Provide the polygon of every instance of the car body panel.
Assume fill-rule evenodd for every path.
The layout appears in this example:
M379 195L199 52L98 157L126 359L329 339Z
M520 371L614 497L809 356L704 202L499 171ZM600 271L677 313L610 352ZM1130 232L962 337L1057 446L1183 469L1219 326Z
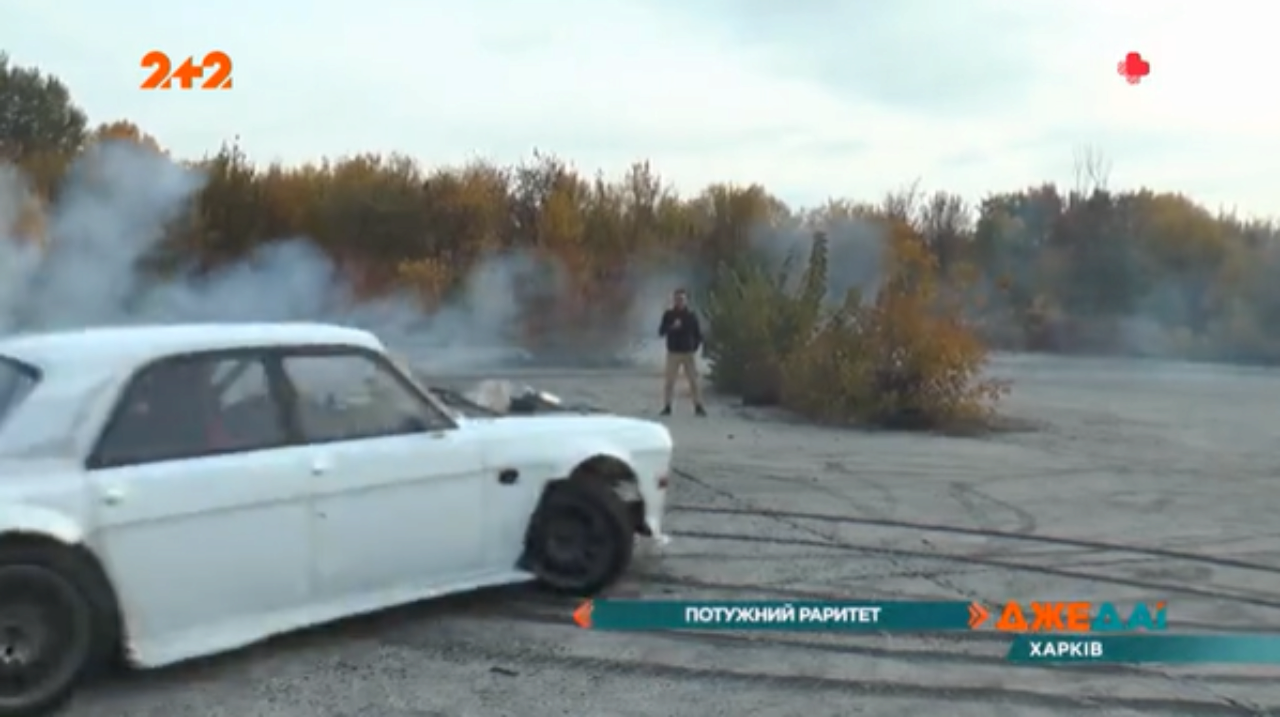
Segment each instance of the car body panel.
M311 566L314 557L310 533L310 489L305 447L277 449L96 470L89 472L88 485L94 508L90 545L115 581L128 633L137 644L194 643L252 631L251 623L302 608L312 599Z
M42 380L0 425L0 535L20 533L85 547L97 557L116 592L123 616L126 658L135 666L152 667L232 649L303 627L436 596L533 578L516 567L530 518L547 483L568 477L584 460L614 458L634 472L648 525L659 538L673 440L662 424L604 414L459 419L449 430L213 454L108 468L86 468L88 457L134 374L157 359L189 353L264 348L346 347L383 354L382 344L368 332L316 324L249 324L122 328L0 339L0 353L40 367ZM500 479L513 470L515 481Z
M74 464L58 460L32 460L26 461L4 460L0 462L0 534L17 533L46 537L67 545L80 545L86 537L87 494L82 490L83 480Z
M657 484L666 478L670 469L671 438L667 429L659 424L621 416L556 414L525 417L475 418L461 420L463 429L476 434L484 448L484 463L492 477L487 483L485 507L498 527L491 532L496 560L515 560L522 546L523 531L535 509L547 482L567 477L586 459L603 457L613 458L635 471L637 488L646 506L646 524L658 542L665 542L661 519L666 493ZM498 484L497 476L504 469L515 469L519 474L516 483L510 486Z
M392 436L308 447L314 459L312 492L316 517L312 527L317 561L316 590L320 599L336 599L415 585L430 589L490 571L499 566L486 565L484 557L483 483L481 479L481 449L472 435L453 429L424 435Z

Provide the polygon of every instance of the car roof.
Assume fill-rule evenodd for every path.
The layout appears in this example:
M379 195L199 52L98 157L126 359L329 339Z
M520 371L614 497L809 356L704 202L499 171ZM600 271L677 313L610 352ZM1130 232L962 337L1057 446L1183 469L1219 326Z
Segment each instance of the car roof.
M381 342L370 332L331 324L317 323L199 323L193 324L147 325L108 327L18 335L0 339L0 354L46 369L56 366L77 365L107 370L134 367L168 356L193 352L265 347L332 345L353 346L375 350L383 350Z

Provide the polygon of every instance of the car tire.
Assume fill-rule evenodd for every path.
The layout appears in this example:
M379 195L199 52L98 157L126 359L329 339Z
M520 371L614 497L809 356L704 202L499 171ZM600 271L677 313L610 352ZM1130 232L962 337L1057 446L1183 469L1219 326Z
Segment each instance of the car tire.
M117 615L111 591L97 566L73 549L38 545L0 545L0 717L27 717L46 714L63 705L85 679L107 665L117 647ZM15 678L22 674L31 683L15 685Z
M597 479L567 480L552 486L545 495L533 519L526 548L526 565L543 587L558 593L584 597L595 595L618 579L630 564L633 552L635 530L627 505L610 486Z

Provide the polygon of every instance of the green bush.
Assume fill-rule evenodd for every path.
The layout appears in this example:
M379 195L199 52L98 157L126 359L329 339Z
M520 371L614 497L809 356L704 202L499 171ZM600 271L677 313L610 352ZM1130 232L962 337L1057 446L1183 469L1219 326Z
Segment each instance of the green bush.
M820 232L813 237L805 270L798 282L793 282L795 255L774 275L757 259L724 271L711 295L706 314L713 331L706 348L715 388L741 397L749 404L780 404L812 419L830 423L876 425L899 428L939 428L988 419L1006 387L982 377L987 356L984 344L962 318L959 303L948 302L940 290L937 262L918 235L905 223L891 221L885 275L872 302L864 302L860 286L851 289L837 306L824 302L828 287L829 240Z
M723 268L708 299L705 317L710 328L705 351L711 370L711 383L720 391L742 396L745 402L754 405L779 403L783 368L787 358L809 340L821 310L822 294L814 295L814 288L822 289L825 285L826 240L818 237L813 243L800 291L790 291L799 254L791 253L776 272L771 272L765 262L754 256Z
M173 159L201 170L207 180L185 221L176 221L148 266L214 271L284 237L305 237L332 260L360 298L412 293L429 313L466 291L468 279L490 256L513 253L556 269L554 291L544 293L538 280L522 283L513 333L532 351L610 356L634 337L627 321L649 275L636 267L678 265L685 282L711 286L705 306L713 385L755 403L780 403L822 421L933 426L989 413L1002 388L981 378L986 349L975 335L975 320L987 342L1015 350L1126 352L1149 350L1190 358L1280 364L1280 340L1270 328L1280 324L1280 224L1209 212L1182 195L1146 190L1065 192L1050 184L989 195L975 207L944 191L925 198L912 191L874 207L844 199L811 210L789 207L762 187L715 184L693 193L678 193L645 161L615 179L581 172L555 157L540 154L514 167L479 161L456 167L425 167L404 156L355 155L301 166L255 165L232 143L213 156ZM162 143L125 119L94 126L58 79L11 63L0 52L0 106L16 108L0 118L0 161L21 169L28 192L0 218L0 238L54 248L62 238L49 210L57 205L69 167L102 140L122 140L164 154ZM751 253L755 231L769 226L834 226L845 221L877 221L889 237L883 277L872 292L829 298L827 270L843 246L820 237L781 267ZM951 299L971 288L963 314ZM1134 319L1148 329L1135 346Z

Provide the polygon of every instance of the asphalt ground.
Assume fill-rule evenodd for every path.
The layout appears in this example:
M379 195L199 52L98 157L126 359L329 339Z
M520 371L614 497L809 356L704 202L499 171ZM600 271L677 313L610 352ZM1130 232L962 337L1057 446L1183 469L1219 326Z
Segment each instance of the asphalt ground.
M1171 631L1280 634L1280 508L1279 376L1271 371L1127 361L1002 357L994 372L1016 382L1005 411L1026 429L977 438L854 432L805 426L778 413L711 399L709 419L699 419L682 403L669 421L678 444L668 547L641 546L631 573L612 593L630 597L730 599L957 599L999 603L1017 599L1166 600ZM1007 639L985 632L946 635L729 633L612 633L580 630L570 620L574 603L520 587L459 596L313 630L227 655L152 672L122 675L85 689L65 713L70 717L553 717L877 716L1280 715L1280 668L1231 666L1011 666L1004 661ZM528 371L519 380L623 413L654 414L660 386L652 371Z

